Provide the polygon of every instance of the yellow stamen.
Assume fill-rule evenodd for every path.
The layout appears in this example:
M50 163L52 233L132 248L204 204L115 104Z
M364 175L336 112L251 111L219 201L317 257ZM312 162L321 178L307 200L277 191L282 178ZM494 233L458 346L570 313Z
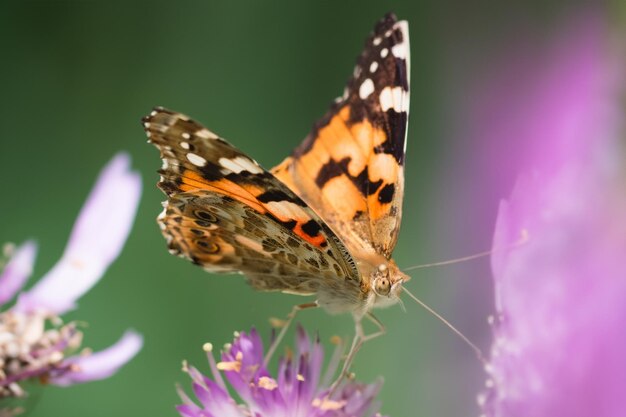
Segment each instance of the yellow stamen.
M259 378L258 385L261 388L271 391L277 388L278 385L276 381L269 377L263 376Z

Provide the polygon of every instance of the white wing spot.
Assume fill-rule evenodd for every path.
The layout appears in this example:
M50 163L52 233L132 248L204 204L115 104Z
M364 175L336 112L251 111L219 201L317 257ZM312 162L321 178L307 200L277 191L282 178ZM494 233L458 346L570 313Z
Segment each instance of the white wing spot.
M206 139L217 139L218 137L217 135L205 128L195 132L195 135L201 138Z
M370 95L374 92L375 88L373 81L369 78L365 79L367 80L364 80L359 89L359 97L363 100L364 100Z
M378 66L378 62L375 61L370 64L370 68L369 69L371 73L373 73L377 70Z
M144 122L144 128L148 129L150 127L150 123L148 122Z
M207 161L202 157L193 153L187 153L186 158L193 164L197 166L201 167L205 166Z
M380 53L380 55L383 59L384 58L388 55L389 50L387 48L383 48Z
M218 160L219 164L223 167L235 173L239 173L245 171L255 174L259 174L263 172L262 168L261 168L248 158L243 156L237 156L236 158L230 159L223 157Z
M150 114L150 116L154 117L155 116L157 115L157 111L153 110Z
M190 139L191 135L188 132L184 132L181 134L182 138L186 139Z
M386 37L390 37L393 32L394 31L390 29L390 30L387 31L384 36Z
M378 46L382 41L382 38L380 37L375 37L372 42L374 46Z
M190 147L189 143L188 143L184 141L180 142L180 145L183 149L188 150L190 149Z
M265 204L271 212L280 218L290 218L307 219L311 217L302 209L302 207L292 202L286 201L271 201Z
M396 58L405 59L407 58L407 53L408 51L405 43L403 42L398 44L397 44L392 47L392 53Z
M408 96L404 90L399 86L391 88L392 87L385 87L381 92L379 98L380 103L382 111L386 111L392 108L397 112L408 111Z

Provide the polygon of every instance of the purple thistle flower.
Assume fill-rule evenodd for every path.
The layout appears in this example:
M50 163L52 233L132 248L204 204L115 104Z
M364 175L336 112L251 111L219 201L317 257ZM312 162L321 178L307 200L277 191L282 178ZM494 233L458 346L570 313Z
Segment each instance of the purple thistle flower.
M525 169L509 199L501 203L495 232L492 268L494 277L497 315L494 319L494 339L488 371L487 391L478 398L486 416L525 417L558 416L623 416L626 405L626 270L626 197L624 185L623 154L619 141L621 133L620 88L616 76L623 68L611 54L603 21L595 16L576 21L559 47L542 66L555 75L550 83L541 85L537 95L524 91L527 121L516 119L516 125L521 126L513 140L532 143L523 165ZM528 231L529 239L524 245L511 248L521 231ZM527 71L530 80L545 79L544 73ZM542 143L536 143L537 134L541 135Z
M381 416L377 412L380 405L374 400L382 384L380 380L372 384L362 384L350 381L343 382L329 399L329 385L340 361L342 349L337 348L324 375L322 375L323 353L319 340L312 342L303 329L299 327L295 353L279 360L277 377L273 378L263 363L264 359L262 339L253 328L249 333L236 333L234 343L226 345L220 362L216 363L212 353L212 345L207 343L204 348L207 353L213 379L203 375L196 368L185 365L184 369L192 379L194 393L200 405L196 404L179 388L179 395L184 403L176 408L183 417L365 417ZM224 373L226 379L243 403L238 403L230 394L220 371Z
M114 345L102 351L93 354L88 351L68 356L80 348L82 335L75 323L64 323L59 316L76 306L76 301L94 285L98 282L109 265L119 254L132 226L141 193L141 180L138 174L129 170L130 158L125 154L118 154L103 170L76 222L64 254L54 267L29 290L19 293L32 271L37 247L33 242L26 242L16 250L0 275L0 305L5 304L17 295L17 301L13 307L0 311L0 399L6 397L20 397L25 394L20 382L35 378L57 385L64 385L106 378L113 374L139 351L142 345L142 336L130 330Z

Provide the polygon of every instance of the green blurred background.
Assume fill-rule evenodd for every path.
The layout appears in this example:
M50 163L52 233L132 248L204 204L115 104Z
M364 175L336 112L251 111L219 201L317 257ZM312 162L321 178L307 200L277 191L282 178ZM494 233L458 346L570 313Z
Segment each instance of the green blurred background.
M143 178L144 191L136 223L122 255L68 318L87 321L85 344L99 350L114 342L130 326L145 335L145 345L138 357L111 379L68 388L39 388L29 401L31 416L177 415L173 407L179 403L173 384L188 386L188 377L180 371L183 358L208 371L201 345L208 340L219 346L231 340L233 331L257 327L264 336L269 336L269 316L283 317L300 298L291 295L254 293L239 276L213 276L168 254L155 221L163 196L155 186L160 163L156 149L147 144L139 120L157 104L190 114L268 167L278 163L302 139L333 98L339 95L373 23L390 9L411 25L412 92L403 225L395 257L401 267L461 256L488 248L499 195L477 201L456 199L459 178L471 178L470 165L461 164L464 150L472 147L454 125L454 101L467 93L474 77L521 32L544 33L547 38L554 24L581 6L572 2L404 2L160 2L119 3L3 1L0 5L1 95L0 171L3 179L0 225L2 242L37 238L40 248L33 279L42 275L59 259L75 218L100 169L119 150L128 150ZM486 379L470 349L424 310L408 302L404 313L398 306L378 313L389 334L365 345L352 369L363 382L382 375L386 381L381 394L383 413L392 416L477 416L476 396ZM419 271L407 286L486 350L490 336L486 318L493 306L487 259L462 265ZM334 334L352 337L352 317L331 317L322 311L308 311L298 317L308 330L318 330L325 342ZM622 10L618 2L607 6L614 14Z

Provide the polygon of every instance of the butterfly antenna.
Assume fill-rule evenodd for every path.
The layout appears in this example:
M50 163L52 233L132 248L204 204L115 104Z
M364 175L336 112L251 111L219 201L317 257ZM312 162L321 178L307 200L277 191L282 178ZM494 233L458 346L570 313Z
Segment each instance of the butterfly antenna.
M403 271L407 271L426 268L433 267L449 265L463 262L487 256L492 254L494 250L490 250L463 257L445 261L431 263L412 266L407 268L404 268Z
M468 345L474 350L478 358L482 363L486 365L487 361L484 356L480 348L479 348L473 343L460 331L442 316L414 295L404 287L401 288L407 295L442 322Z
M407 271L426 268L433 267L449 265L463 262L483 257L488 256L502 248L494 248L489 250L463 257L445 261L431 263L413 266L403 269L403 271ZM507 248L514 248L522 245L526 243L529 239L527 230L523 229L520 233L520 237L517 241L510 245L507 245Z

